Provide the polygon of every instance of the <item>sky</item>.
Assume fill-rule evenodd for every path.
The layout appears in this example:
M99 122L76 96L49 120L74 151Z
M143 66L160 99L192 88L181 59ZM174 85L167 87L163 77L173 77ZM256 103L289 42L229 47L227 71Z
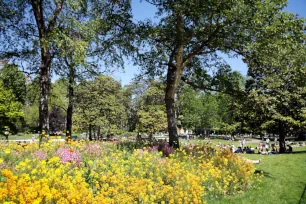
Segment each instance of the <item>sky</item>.
M132 10L135 22L136 21L147 19L152 19L150 20L155 21L158 20L154 18L156 10L154 6L144 1L140 2L140 0L132 0ZM118 80L121 81L122 85L125 85L131 82L135 74L139 73L139 67L133 65L133 63L128 60L125 60L125 70L123 71L117 71L113 73L113 77ZM306 0L289 0L288 5L285 9L285 11L294 13L298 13L301 17L305 17L306 19ZM227 63L231 66L233 70L239 71L242 75L246 75L247 73L247 67L245 63L240 59L242 58L229 58L225 55L221 55Z

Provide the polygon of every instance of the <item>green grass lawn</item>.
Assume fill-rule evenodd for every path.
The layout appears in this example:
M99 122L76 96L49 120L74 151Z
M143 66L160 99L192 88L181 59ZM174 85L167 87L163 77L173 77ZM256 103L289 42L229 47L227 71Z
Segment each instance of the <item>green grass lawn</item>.
M261 159L261 163L256 165L255 164L257 171L263 171L264 177L262 182L257 189L251 189L241 195L231 197L227 197L210 201L207 203L218 204L216 203L225 204L231 203L240 204L270 204L274 203L281 204L306 204L306 147L293 148L294 152L290 154L272 155L265 155L253 154L254 155L245 154L242 156L254 160Z
M18 140L31 139L33 134L21 134L19 135L9 135L8 139L11 140ZM3 135L1 135L0 138L0 140L6 140L5 136Z
M250 154L239 154L243 157L254 160L261 160L261 164L254 164L258 172L264 171L264 178L258 188L249 190L241 195L226 197L208 201L208 204L270 204L274 203L281 204L306 204L306 147L301 147L293 148L293 153L289 154L270 155ZM214 148L219 141L223 144L229 145L233 144L237 147L240 146L240 141L232 141L217 139L211 139L212 145ZM206 140L201 139L199 140L189 140L191 141L181 140L181 144L185 145L192 144L205 144ZM246 142L246 146L256 147L260 141L253 140L252 142Z
M212 146L216 146L219 142L223 145L230 145L234 144L234 145L237 149L238 145L239 147L241 142L240 140L236 141L225 140L221 139L213 139L207 140L200 138L202 139L186 140L180 140L180 143L184 145L193 144L204 144L209 141L210 142L212 143ZM259 144L260 140L253 139L252 141L246 141L245 147L246 146L250 146L254 148Z

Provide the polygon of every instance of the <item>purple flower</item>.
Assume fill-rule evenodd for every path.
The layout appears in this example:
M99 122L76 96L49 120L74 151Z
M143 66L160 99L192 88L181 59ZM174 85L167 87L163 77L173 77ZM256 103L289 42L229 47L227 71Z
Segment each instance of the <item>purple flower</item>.
M167 144L166 144L163 149L163 155L168 156L174 152L173 148L171 147Z
M34 157L39 159L40 160L45 160L47 157L46 153L41 150L38 150L34 152L33 155Z
M168 145L170 144L164 143L160 143L158 147L158 151L162 151L163 155L168 157L168 156L174 152L173 148Z
M55 152L55 156L58 156L64 164L65 163L69 162L72 163L76 163L77 166L79 166L81 162L81 155L77 152L72 149L68 148L60 148Z

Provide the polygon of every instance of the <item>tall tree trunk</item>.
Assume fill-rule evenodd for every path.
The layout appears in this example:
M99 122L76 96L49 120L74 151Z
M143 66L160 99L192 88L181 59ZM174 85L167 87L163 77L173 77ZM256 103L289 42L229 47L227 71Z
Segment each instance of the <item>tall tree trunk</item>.
M280 122L279 125L279 152L281 153L285 153L286 149L285 138L286 134L284 126L282 122Z
M97 132L98 140L103 139L101 137L101 133L100 126L98 126Z
M175 114L174 99L170 98L166 98L166 106L167 118L168 124L169 140L169 144L170 146L175 148L179 148L179 141L178 137L176 121Z
M93 125L89 124L89 140L92 141L92 126Z
M169 145L175 148L179 148L179 141L178 137L176 120L175 107L175 94L177 90L179 83L181 79L183 68L183 39L184 27L183 16L179 13L177 14L176 31L176 48L170 57L168 65L167 79L167 83L165 97L166 108L168 125L169 139ZM174 57L175 55L175 59L176 65L173 64Z
M48 103L48 99L50 87L50 67L51 59L50 54L43 54L42 57L42 63L40 67L40 91L39 110L39 123L40 131L43 132L43 130L47 136L49 133L49 118Z
M168 69L167 78L167 83L165 99L166 107L167 118L168 124L169 140L169 144L170 146L175 148L179 148L179 141L178 137L176 120L175 105L175 95L182 73L182 69L178 69L173 67L169 67Z
M74 92L75 78L74 80L75 72L74 67L69 67L69 72L68 93L68 101L69 99L67 111L66 126L66 135L67 137L71 137L72 135L72 119L73 115L74 99Z
M96 133L96 126L94 126L93 129L93 136L94 140L97 140Z
M42 134L49 135L49 121L48 102L48 98L50 86L50 74L51 60L51 56L48 42L48 30L46 26L43 11L44 13L43 6L43 0L31 0L34 15L38 30L39 35L41 56L40 73L40 89L39 112L39 128L41 132L40 143L42 140ZM55 19L54 24L56 21L56 17Z

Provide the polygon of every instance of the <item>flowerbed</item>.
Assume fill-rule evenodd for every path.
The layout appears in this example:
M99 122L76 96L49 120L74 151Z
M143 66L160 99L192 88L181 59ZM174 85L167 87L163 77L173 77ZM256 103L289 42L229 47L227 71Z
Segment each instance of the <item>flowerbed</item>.
M256 186L263 175L254 174L255 170L253 165L227 151L215 151L208 147L188 147L178 150L166 157L154 147L130 151L123 149L118 149L115 144L107 143L83 143L68 144L45 144L40 149L35 145L20 146L9 144L0 144L0 202L17 203L204 203L211 199L223 196L239 194L251 187Z

